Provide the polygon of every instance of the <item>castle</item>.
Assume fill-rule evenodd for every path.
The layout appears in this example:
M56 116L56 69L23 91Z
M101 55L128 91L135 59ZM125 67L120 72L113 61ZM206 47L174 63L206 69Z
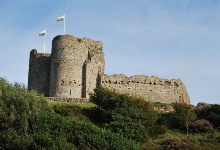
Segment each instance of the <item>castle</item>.
M28 90L35 90L47 97L64 98L72 99L76 98L81 99L79 98L89 99L89 92L93 92L93 89L100 85L107 88L115 89L120 92L143 97L146 101L166 103L181 102L190 103L190 98L182 81L178 79L173 79L171 80L159 78L155 76L150 77L142 75L136 75L129 77L122 74L115 74L111 76L104 74L105 61L102 42L93 40L88 38L79 38L69 35L57 35L52 42L52 50L51 54L45 53L37 53L36 49L31 50L30 55L29 63L28 86Z

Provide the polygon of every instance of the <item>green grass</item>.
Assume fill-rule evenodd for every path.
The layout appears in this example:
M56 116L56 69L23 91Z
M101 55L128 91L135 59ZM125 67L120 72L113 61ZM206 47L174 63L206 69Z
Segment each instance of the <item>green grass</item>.
M68 105L73 106L71 105L75 106L78 106L82 108L86 108L95 107L97 106L95 104L90 102L79 104L70 103L64 102L47 102L49 103L49 107L50 105L51 107L55 105L61 105L66 106Z
M204 138L213 136L216 137L220 136L220 132L217 131L213 133L191 133L187 134L181 131L176 129L171 129L173 130L168 130L166 134L162 135L161 135L156 139L159 140L163 140L169 138L187 138L191 137L197 140L203 139Z
M155 107L165 107L169 105L165 103L155 102L151 104Z
M87 103L77 104L76 105L82 108L85 108L96 107L96 105L94 103L88 102Z

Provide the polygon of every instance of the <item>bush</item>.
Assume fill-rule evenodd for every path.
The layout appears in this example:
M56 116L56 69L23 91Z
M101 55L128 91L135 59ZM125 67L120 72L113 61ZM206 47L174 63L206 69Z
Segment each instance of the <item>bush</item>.
M164 150L192 150L196 149L199 150L203 148L201 147L199 142L196 139L189 137L186 138L182 138L184 139L178 138L180 139L176 138L169 138L163 141L162 146Z
M219 128L220 126L220 105L216 104L212 105L210 106L212 107L206 107L202 109L198 109L196 112L199 119L204 119L209 121L213 124L215 128Z
M131 149L133 150L140 149L140 146L133 141L127 139L122 137L121 135L112 133L112 132L102 129L101 129L94 125L90 123L85 123L81 122L83 123L74 123L74 133L73 131L71 142L73 142L79 150L80 149L107 149L124 150Z
M27 91L24 85L16 83L14 84L9 84L5 79L1 78L0 79L0 140L0 147L4 149L23 149L28 146L32 139L29 135L32 131L33 130L32 123L33 125L33 120L37 117L39 113L45 110L51 110L48 105L47 101L42 95L38 95L36 92L32 91L31 92Z
M82 108L78 106L71 104L55 104L57 105L52 105L52 107L54 111L55 112L61 115L62 116L63 116L75 121L80 121L85 120L83 121L88 121L89 119L84 115L82 114L84 113Z
M95 89L93 94L90 95L91 102L96 103L97 107L101 112L100 122L102 122L102 126L107 129L109 129L113 132L118 133L129 139L133 139L134 140L142 143L149 139L150 136L155 137L159 134L164 134L165 130L158 126L156 124L158 117L157 112L153 110L152 104L143 100L143 99L131 96L127 94L120 94L113 90L102 88L104 87L100 87Z
M134 142L126 139L121 136L105 130L98 127L90 123L80 122L75 122L67 119L59 115L52 112L43 112L40 116L36 121L34 125L34 132L33 141L34 141L30 147L32 149L46 149L49 147L56 149L76 149L74 148L81 149L140 149L140 146Z
M69 120L59 115L52 112L44 111L46 112L42 112L39 116L34 122L33 127L33 132L32 137L33 135L33 141L29 147L31 149L49 149L47 148L56 149L75 149L75 145L69 142L68 141L68 136L72 131L72 122Z
M213 132L214 128L213 130L213 127L210 122L204 119L201 119L197 120L192 123L190 128L194 131L192 132Z
M166 133L167 131L167 127L162 125L152 125L154 126L149 126L148 129L148 134L150 137L155 139L156 138L160 135L162 135Z
M174 138L171 138L167 139L162 143L163 149L168 150L179 150L183 149L181 150L185 150L189 149L189 144L188 146L187 142L182 141L181 139Z
M213 135L212 133L209 137L208 135L206 139L205 137L199 140L200 142L201 147L206 150L219 150L220 148L220 143L218 139L218 137L213 136Z
M173 116L173 112L168 112L170 113L164 113L160 114L158 119L157 122L159 125L165 126L169 128L179 128L180 125L177 123L173 124L175 123L172 123L176 121Z

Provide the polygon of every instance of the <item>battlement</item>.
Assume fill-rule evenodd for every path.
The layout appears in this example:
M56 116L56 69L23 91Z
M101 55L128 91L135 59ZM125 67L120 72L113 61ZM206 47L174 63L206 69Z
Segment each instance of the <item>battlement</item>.
M160 85L169 86L174 86L178 87L178 86L183 84L181 80L179 79L171 79L171 80L160 78L156 76L137 75L134 75L130 77L125 76L127 75L121 74L114 74L110 76L106 74L104 76L104 81L103 79L102 83L106 83L123 84L135 83L146 84Z
M29 65L28 88L30 90L34 89L48 97L54 97L52 98L48 98L57 101L61 99L64 101L79 101L83 101L89 99L89 93L93 92L93 89L101 85L106 88L115 89L120 92L138 96L143 98L147 101L167 103L180 102L190 103L190 99L184 85L180 79L171 79L171 80L160 78L155 76L135 75L128 77L122 74L115 74L111 76L104 74L105 60L103 50L103 45L101 41L97 41L87 38L79 38L69 35L57 35L52 42L52 49L51 54L47 53L37 53L37 49L33 49L30 53Z
M157 102L168 103L177 102L181 102L190 103L190 100L187 92L184 85L181 80L177 79L172 79L170 80L161 78L154 76L148 77L150 76L140 75L134 75L130 77L128 77L122 74L115 74L110 76L105 74L101 82L102 86L108 88L114 89L122 93L126 93L144 98L146 101Z
M30 55L30 57L38 58L41 57L49 57L52 55L49 53L37 53L37 51L38 50L35 49L31 50Z

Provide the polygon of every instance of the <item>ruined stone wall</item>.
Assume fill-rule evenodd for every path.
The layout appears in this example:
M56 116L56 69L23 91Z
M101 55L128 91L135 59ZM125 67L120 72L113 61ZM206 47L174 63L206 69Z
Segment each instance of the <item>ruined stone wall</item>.
M85 78L84 79L85 87L84 85L85 94L83 97L87 98L89 97L89 93L92 93L94 88L95 88L100 84L101 78L104 74L104 67L105 63L104 58L104 54L102 50L103 47L101 42L91 42L91 40L89 39L84 38L83 41L85 43L89 50L88 53L88 57L84 63Z
M49 96L49 90L50 72L50 54L42 53L37 53L37 51L38 50L34 49L30 52L29 66L28 81L28 90L36 90L38 93L43 94L45 95L43 96Z
M93 61L98 63L93 64L92 68L98 68L103 69L101 72L104 72L104 68L100 68L99 65L103 63L104 67L104 55L102 51L102 43L85 38L81 39L68 35L59 35L54 38L52 42L51 66L50 81L50 86L49 97L59 97L78 98L82 98L80 97L86 98L90 90L87 90L87 87L91 86L91 87L95 88L96 80L95 76L97 76L98 72L92 70L94 69L89 69L88 63Z
M102 79L102 86L107 88L114 89L122 93L126 93L137 96L142 97L147 101L156 102L166 103L179 102L184 102L189 104L190 103L190 99L185 87L182 81L178 79L173 79L171 80L159 78L155 76L148 77L148 76L141 75L137 75L129 77L126 76L122 74L115 74L111 76L107 75L105 75Z

